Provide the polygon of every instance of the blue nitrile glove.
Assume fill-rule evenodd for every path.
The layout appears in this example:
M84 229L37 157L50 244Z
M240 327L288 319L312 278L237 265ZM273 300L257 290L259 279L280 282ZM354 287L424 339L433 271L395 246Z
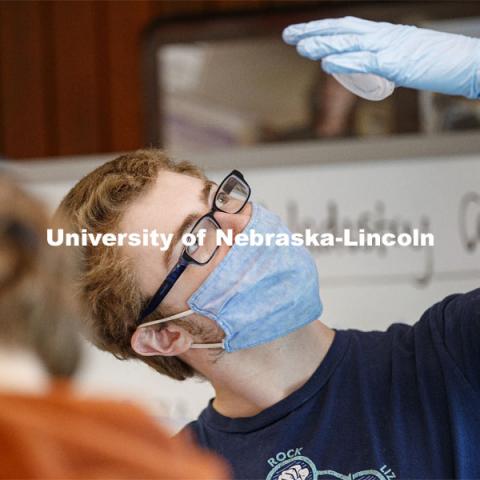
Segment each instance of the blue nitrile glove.
M322 67L328 73L350 74L355 73L372 73L388 79L400 86L474 98L480 98L480 39L419 28L413 26L397 25L384 22L375 22L353 17L346 17L335 19L326 19L288 26L283 33L283 38L286 43L297 46L298 53L313 60L322 59Z

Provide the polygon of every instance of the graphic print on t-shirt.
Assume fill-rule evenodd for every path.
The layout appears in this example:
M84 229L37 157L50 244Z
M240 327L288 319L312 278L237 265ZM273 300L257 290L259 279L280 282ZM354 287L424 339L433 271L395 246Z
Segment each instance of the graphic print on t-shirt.
M265 480L393 480L397 476L384 464L379 470L375 469L367 469L360 471L349 473L341 473L333 470L323 469L318 469L314 462L309 458L303 455L298 455L303 448L292 449L287 452L280 452L274 457L269 459L267 463L273 466Z

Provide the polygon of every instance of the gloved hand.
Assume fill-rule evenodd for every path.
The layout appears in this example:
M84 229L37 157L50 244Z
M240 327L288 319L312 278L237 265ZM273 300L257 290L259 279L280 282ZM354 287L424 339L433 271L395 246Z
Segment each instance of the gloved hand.
M413 26L397 25L384 22L375 22L353 17L335 18L288 26L283 33L283 38L286 43L297 46L297 51L302 55L313 60L322 59L322 68L328 73L350 74L355 73L373 73L388 79L400 86L474 98L480 98L480 39L419 28Z

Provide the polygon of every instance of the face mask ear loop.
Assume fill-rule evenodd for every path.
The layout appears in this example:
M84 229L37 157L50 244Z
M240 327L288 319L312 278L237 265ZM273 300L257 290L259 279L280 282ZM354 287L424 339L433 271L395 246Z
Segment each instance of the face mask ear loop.
M142 324L137 327L139 329L148 327L154 325L163 323L185 317L195 313L192 309L161 319L159 319L148 322ZM197 349L205 349L209 348L214 349L225 349L224 341L217 343L195 344L191 344L190 348Z
M195 344L191 344L190 348L195 349L225 349L224 341L223 341L219 343L215 343Z
M168 321L174 320L185 317L194 313L194 311L192 310L186 310L186 311L161 319L159 319L144 323L138 326L137 328L143 328L158 324L164 323Z

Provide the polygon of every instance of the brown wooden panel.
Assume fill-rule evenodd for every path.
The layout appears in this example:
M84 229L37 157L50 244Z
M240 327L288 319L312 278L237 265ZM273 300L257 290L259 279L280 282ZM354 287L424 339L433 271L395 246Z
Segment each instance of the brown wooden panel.
M125 150L131 150L143 146L143 126L144 116L142 110L142 100L140 51L141 47L140 37L143 29L153 17L150 2L140 1L136 2L106 2L106 25L110 82L109 96L111 108L111 114L110 121L112 149L116 151Z
M271 2L267 2L264 0L243 0L237 1L217 0L209 2L209 7L212 11L219 12L229 12L242 10L243 11L253 11L260 8L265 8L271 6Z
M108 2L96 2L94 12L95 22L94 26L95 30L95 54L97 78L97 85L98 93L97 98L98 102L99 152L109 152L117 150L113 144L112 131L112 110L111 87L112 78L111 65L109 53L108 22Z
M154 17L170 17L184 15L193 15L215 10L214 2L210 0L176 0L171 1L151 1L151 10Z
M50 3L53 26L54 58L57 119L58 154L62 155L95 153L101 151L101 128L98 73L96 25L95 18L95 2L87 1L79 2L75 1L67 2L60 1Z
M44 156L48 154L48 143L47 132L49 128L44 93L45 86L44 82L43 43L41 6L39 2L1 2L0 29L1 60L0 76L0 98L1 110L0 115L2 154L11 158L19 158L39 156Z

